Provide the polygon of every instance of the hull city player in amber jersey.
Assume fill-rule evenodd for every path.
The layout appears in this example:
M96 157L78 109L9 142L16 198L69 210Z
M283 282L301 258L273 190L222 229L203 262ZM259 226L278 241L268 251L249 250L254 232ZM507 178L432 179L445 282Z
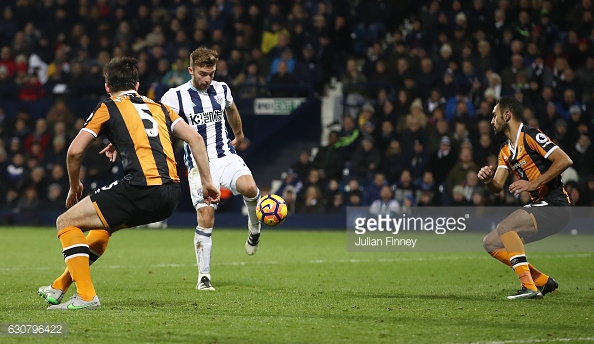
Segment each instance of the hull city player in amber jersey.
M561 231L570 220L571 210L569 199L563 187L560 174L573 163L565 152L540 131L523 125L523 108L520 102L513 98L503 97L494 108L491 124L496 135L507 137L508 141L502 146L497 167L489 166L482 167L478 174L479 179L493 192L500 193L510 173L514 173L517 178L508 188L511 193L518 195L522 192L529 192L533 202L514 212L498 224L497 228L484 238L483 246L493 257L513 268L521 281L522 287L515 295L508 296L508 299L528 299L541 298L546 294L557 289L558 283L551 277L541 272L528 262L523 244L536 241Z
M99 308L100 302L92 283L89 265L104 252L111 234L120 229L163 220L170 216L177 206L180 188L171 140L172 134L189 143L200 172L203 196L209 202L218 202L220 194L211 179L205 146L202 138L173 111L169 108L137 94L138 85L138 67L136 59L123 57L113 59L104 67L105 86L110 98L100 103L91 115L68 149L67 159L70 187L66 202L67 211L58 217L56 224L67 268L51 285L39 287L38 292L48 303L54 304L47 309L74 310ZM82 199L82 184L79 179L82 158L85 148L99 135L106 135L119 153L125 173L124 178L98 190L93 194ZM77 293L66 302L60 303L65 293L74 280L76 283ZM88 237L84 236L83 231L90 231Z

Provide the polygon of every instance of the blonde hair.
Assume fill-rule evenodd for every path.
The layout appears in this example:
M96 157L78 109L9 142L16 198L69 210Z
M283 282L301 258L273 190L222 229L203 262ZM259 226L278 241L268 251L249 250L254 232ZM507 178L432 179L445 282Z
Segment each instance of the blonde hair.
M190 66L195 67L215 66L219 59L219 55L217 51L203 47L199 47L190 54Z

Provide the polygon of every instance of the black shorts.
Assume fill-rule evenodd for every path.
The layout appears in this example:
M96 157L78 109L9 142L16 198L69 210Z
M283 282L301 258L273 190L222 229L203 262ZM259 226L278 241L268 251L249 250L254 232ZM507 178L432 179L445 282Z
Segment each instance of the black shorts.
M161 221L169 217L177 207L180 194L180 188L179 184L173 183L155 186L139 186L131 185L124 181L120 180L98 190L89 196L101 220L106 227L114 231L122 228L131 227Z
M523 209L530 214L531 214L534 220L537 231L535 234L529 237L522 237L526 243L537 241L559 232L568 224L571 218L571 206L568 204L552 204L545 202L539 202L526 205Z

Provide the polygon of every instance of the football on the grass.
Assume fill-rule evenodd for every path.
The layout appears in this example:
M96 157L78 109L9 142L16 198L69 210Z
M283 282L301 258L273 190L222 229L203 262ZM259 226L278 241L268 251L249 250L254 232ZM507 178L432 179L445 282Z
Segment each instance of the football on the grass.
M288 211L286 203L283 198L275 194L269 194L271 195L266 195L261 198L256 208L256 213L259 220L266 225L270 226L274 226L278 225L284 221L287 215Z

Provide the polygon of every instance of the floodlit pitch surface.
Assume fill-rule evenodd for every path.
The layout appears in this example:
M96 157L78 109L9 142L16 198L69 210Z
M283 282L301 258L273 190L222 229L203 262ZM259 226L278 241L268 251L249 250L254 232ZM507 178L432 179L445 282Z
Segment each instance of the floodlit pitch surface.
M295 231L265 228L257 255L247 256L243 248L247 231L215 229L213 236L212 283L218 290L211 292L195 290L197 274L193 244L193 229L169 229L165 230L133 229L120 231L112 237L107 252L92 268L93 280L102 304L100 309L92 311L47 311L45 303L36 293L38 287L52 282L63 270L64 264L55 230L50 228L2 228L0 234L0 323L68 323L69 329L68 342L77 343L362 343L527 343L594 342L594 252L572 252L572 241L588 242L594 248L594 236L582 235L575 236L557 235L541 241L556 246L567 245L568 252L536 252L527 245L529 261L558 280L560 289L541 300L508 301L504 298L519 289L519 282L513 271L483 252L346 252L345 231ZM57 338L8 336L2 334L0 342L56 343ZM459 239L480 242L483 235L466 233ZM66 297L75 292L72 287Z

